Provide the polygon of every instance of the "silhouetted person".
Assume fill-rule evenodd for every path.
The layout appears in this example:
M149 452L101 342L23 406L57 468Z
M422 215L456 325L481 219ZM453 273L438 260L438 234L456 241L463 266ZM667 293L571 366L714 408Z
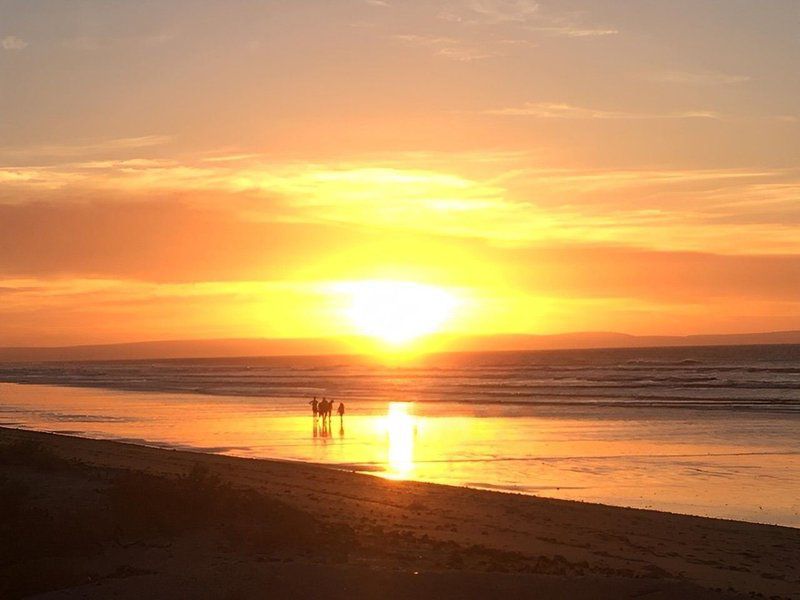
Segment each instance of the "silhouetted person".
M309 404L311 405L312 409L313 416L316 418L318 414L319 406L319 404L315 396L312 401Z
M344 417L345 411L345 406L343 402L340 402L338 407L338 411L337 411L340 418L340 419Z

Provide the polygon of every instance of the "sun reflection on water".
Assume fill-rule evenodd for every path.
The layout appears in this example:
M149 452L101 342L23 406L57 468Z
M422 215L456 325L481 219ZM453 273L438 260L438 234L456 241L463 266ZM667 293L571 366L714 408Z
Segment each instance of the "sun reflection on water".
M388 444L387 453L387 470L384 476L394 479L405 479L410 477L414 469L414 446L417 428L416 418L410 413L411 403L403 402L390 402L387 416L382 419L381 426L386 435Z

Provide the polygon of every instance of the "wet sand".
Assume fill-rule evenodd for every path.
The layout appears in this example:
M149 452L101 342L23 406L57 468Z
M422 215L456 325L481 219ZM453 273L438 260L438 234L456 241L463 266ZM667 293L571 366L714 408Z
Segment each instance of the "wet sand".
M134 392L88 388L0 383L0 425L99 439L225 455L319 463L401 479L522 493L579 501L795 527L800 527L800 415L721 410L713 411L643 408L506 406L475 403L417 403L366 401L348 403L344 421L334 417L329 428L311 417L307 400L160 392Z
M330 598L475 598L504 596L511 598L659 598L800 597L800 529L729 521L380 478L310 464L248 459L153 448L0 427L0 444L35 443L47 452L69 461L69 469L40 468L37 464L3 464L0 460L0 475L7 481L24 481L36 502L53 502L55 511L95 504L102 515L105 490L122 474L141 473L178 478L200 467L236 489L256 490L264 502L277 502L295 517L298 543L254 546L249 526L222 544L203 524L171 536L95 539L92 551L54 559L32 555L26 564L4 564L4 581L21 580L39 564L60 565L60 576L52 576L55 587L32 589L46 598L167 597L225 598L326 596ZM281 522L270 524L269 511L259 520L262 539L281 529ZM208 528L234 517L223 514L206 518ZM312 537L303 537L304 526L315 524Z

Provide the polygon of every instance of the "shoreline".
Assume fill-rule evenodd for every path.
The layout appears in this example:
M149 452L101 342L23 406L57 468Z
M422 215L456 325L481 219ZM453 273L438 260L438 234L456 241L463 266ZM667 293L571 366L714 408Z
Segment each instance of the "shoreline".
M363 471L381 469L398 478L607 504L800 528L796 491L800 475L795 422L770 413L753 418L740 412L725 414L715 411L706 419L693 418L693 413L652 409L646 413L614 408L601 411L525 409L458 403L416 403L408 408L413 419L389 420L391 403L352 403L344 426L327 432L314 427L307 406L290 399L272 402L251 397L225 397L223 401L199 394L119 391L109 392L95 387L0 383L4 424L27 429L154 446L245 457L301 461Z
M208 449L139 440L135 441L121 439L99 438L86 436L80 431L49 431L30 429L11 423L0 423L0 440L3 430L9 430L91 441L113 443L128 446L203 456L216 456L240 460L306 466L405 483L415 483L464 490L471 490L528 497L543 500L561 501L585 505L712 520L716 521L783 528L800 532L800 526L785 525L774 523L722 517L718 517L659 509L625 506L586 500L564 499L526 490L526 486L507 487L485 483L456 484L410 479L398 479L385 474L384 463L329 463L298 459L273 457L264 457L252 458L225 454L214 449ZM794 453L742 453L741 456L794 455ZM659 455L659 457L672 458L688 457L693 455ZM514 458L505 459L499 458L496 462L523 460ZM560 487L537 487L536 490L560 489ZM545 462L552 460L569 460L560 457L555 459L539 459Z
M681 586L683 597L714 597L711 592L790 597L800 589L800 530L794 528L539 497L527 494L388 479L307 462L242 458L180 450L174 450L28 430L0 427L0 444L31 441L87 469L140 472L173 477L187 474L198 463L231 485L251 489L313 515L323 506L323 522L354 528L355 535L370 535L377 531L413 546L420 565L417 572L446 573L464 560L453 558L453 565L435 563L445 550L456 557L458 550L479 547L496 554L484 572L489 580L510 569L530 577L555 576L550 572L539 572L529 565L537 560L564 562L562 584L584 581L588 598L599 580L613 586L607 597L633 597L633 587L644 582L664 589L667 597ZM399 564L378 566L380 573L407 573L414 558ZM352 568L365 567L357 562Z
M176 452L203 457L214 456L233 459L268 463L306 466L404 483L429 485L460 490L470 490L527 497L543 500L564 502L617 509L704 519L716 521L783 528L800 532L800 527L740 519L719 517L657 509L626 506L585 500L563 499L524 490L525 486L510 487L496 486L485 483L459 484L434 482L412 479L399 479L385 474L383 463L329 463L298 459L273 457L262 457L254 458L237 456L198 447L184 446L140 440L134 441L122 439L99 438L86 436L80 431L50 431L31 429L12 423L0 423L0 441L5 430L105 443L171 452ZM509 459L494 459L498 462L522 460L509 457ZM683 457L692 455L660 455L669 458ZM754 455L761 456L765 453L742 453L746 456ZM794 455L791 453L770 453L767 455ZM536 489L545 490L549 487L541 487ZM550 460L567 460L562 458Z

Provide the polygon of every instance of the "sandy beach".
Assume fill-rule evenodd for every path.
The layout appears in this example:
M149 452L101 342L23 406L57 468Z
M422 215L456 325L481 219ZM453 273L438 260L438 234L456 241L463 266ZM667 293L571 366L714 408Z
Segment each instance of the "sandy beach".
M321 464L393 478L534 495L578 501L794 527L800 527L800 446L797 439L800 415L776 410L703 410L679 408L608 406L551 406L472 402L389 402L345 399L349 411L343 421L336 417L327 429L311 416L307 399L124 390L56 385L0 383L0 424L18 428L212 454ZM109 366L88 364L80 368L94 373ZM228 371L223 380L237 379ZM183 368L181 377L191 379Z
M800 530L414 482L396 481L309 464L235 458L4 428L0 430L0 500L5 508L0 526L9 534L0 549L1 597L82 598L227 598L294 597L323 593L330 598L416 597L671 598L800 597Z

